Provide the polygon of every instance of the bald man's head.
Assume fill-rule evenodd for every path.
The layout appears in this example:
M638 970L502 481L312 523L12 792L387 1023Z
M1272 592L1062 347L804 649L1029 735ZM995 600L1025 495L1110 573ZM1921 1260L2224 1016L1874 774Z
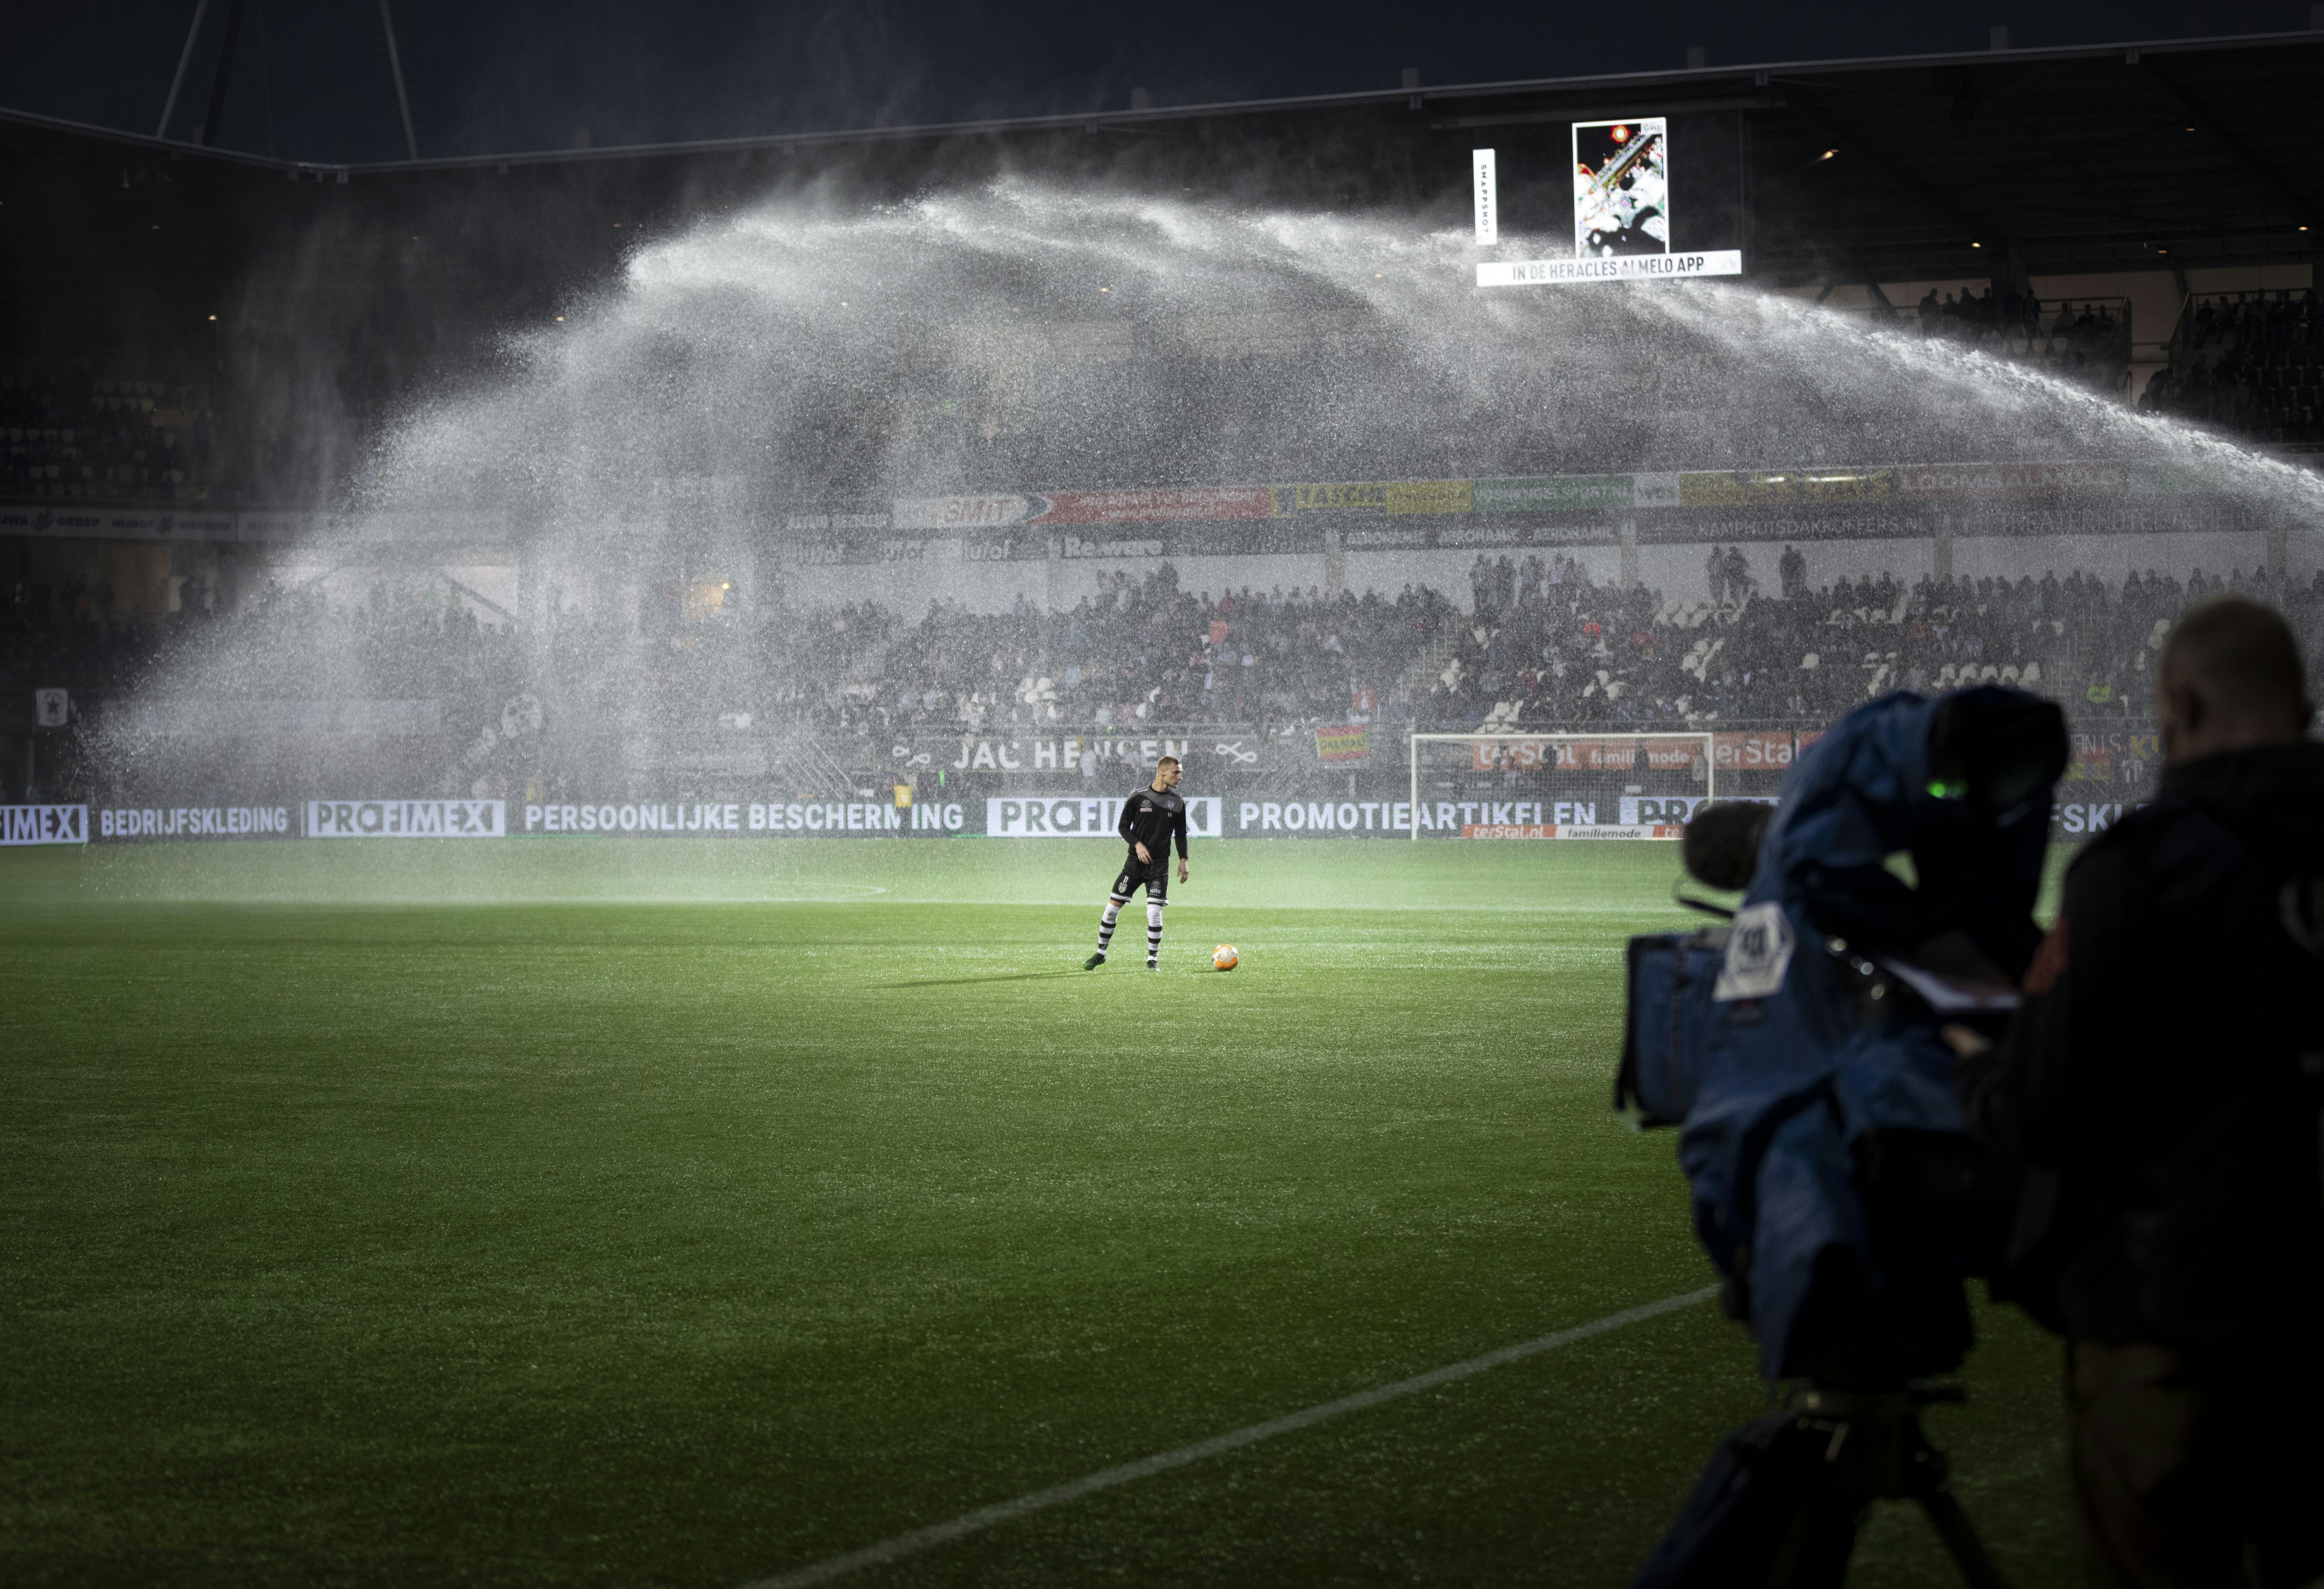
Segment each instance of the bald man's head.
M2158 667L2154 708L2164 762L2173 765L2221 751L2301 740L2312 716L2297 644L2285 621L2270 607L2244 596L2229 595L2208 599L2189 609L2169 633Z

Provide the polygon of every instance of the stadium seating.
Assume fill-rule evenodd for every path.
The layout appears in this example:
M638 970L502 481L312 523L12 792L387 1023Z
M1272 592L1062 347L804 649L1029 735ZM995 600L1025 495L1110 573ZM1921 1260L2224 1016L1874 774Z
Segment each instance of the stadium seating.
M317 593L270 590L233 616L186 612L152 624L113 613L106 588L12 582L0 619L0 669L11 691L62 684L92 707L128 693L186 652L229 642L240 656L233 688L261 697L438 699L447 724L491 721L510 697L529 689L562 705L560 733L613 732L628 714L655 725L706 730L716 723L845 735L1234 724L1329 724L1354 717L1434 730L1606 726L1814 725L1885 690L2012 682L2062 699L2080 727L2144 720L2153 660L2172 618L2190 601L2232 587L2268 599L2291 617L2315 669L2324 662L2324 573L2302 585L2269 572L2178 581L2147 570L2116 586L2074 570L2063 578L1839 582L1784 599L1755 592L1711 603L1591 583L1572 562L1523 567L1488 566L1481 609L1463 612L1440 592L1184 591L1168 564L1137 586L1122 575L1066 613L975 614L939 602L911 624L873 602L824 608L772 604L648 637L567 612L537 646L458 609L378 585L359 603L332 607Z
M2209 423L2273 444L2296 448L2324 446L2324 358L2318 354L2324 326L2312 290L2209 295L2191 301L2172 344L2171 365L2152 377L2138 404L2148 411Z
M222 487L209 415L197 393L154 379L66 382L24 375L0 376L0 499L62 498L119 502L203 502Z

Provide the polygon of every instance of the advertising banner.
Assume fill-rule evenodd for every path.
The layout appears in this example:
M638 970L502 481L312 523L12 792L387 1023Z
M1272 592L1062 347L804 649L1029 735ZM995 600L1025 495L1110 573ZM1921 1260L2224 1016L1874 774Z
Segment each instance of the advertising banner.
M1156 765L1164 754L1186 762L1213 755L1237 765L1256 764L1264 736L1231 733L1204 735L1197 738L1096 733L1091 734L1052 736L966 734L895 741L890 751L893 764L899 768L943 767L954 771L1079 771L1084 754L1094 755L1100 776L1113 777Z
M2058 495L2121 495L2129 489L2129 472L2119 463L2068 463L2043 464L1975 464L1904 467L1895 470L1896 491L1901 496L1920 498L2009 497Z
M1239 802L1236 833L1241 836L1281 836L1298 834L1342 836L1405 836L1413 823L1413 807L1406 801L1326 800L1311 802L1267 800Z
M2145 787L2161 762L2159 734L2152 730L2144 732L2074 733L2070 735L2071 753L2062 781L2063 784L2101 783Z
M1276 513L1275 493L1270 486L1250 487L1204 487L1060 492L1033 499L1037 508L1023 522L1035 524L1095 524L1130 522L1204 522L1268 518Z
M1635 477L1629 475L1591 475L1583 476L1482 479L1473 482L1472 504L1476 513L1503 513L1619 510L1638 506Z
M521 809L521 834L630 837L839 836L958 833L966 824L962 804L932 801L901 808L886 801L646 801L526 804Z
M1366 762L1370 760L1369 730L1365 724L1315 729L1314 740L1318 756L1325 764L1347 764Z
M1520 825L1473 825L1462 827L1462 837L1485 839L1520 839L1674 840L1683 836L1683 824L1616 825L1582 825L1575 826L1524 824Z
M110 507L50 502L21 504L0 504L0 534L152 540L230 540L235 538L236 516L234 513L179 508Z
M1472 741L1472 771L1535 771L1548 768L1590 771L1636 770L1643 752L1646 767L1652 771L1691 771L1702 758L1701 740L1674 738L1668 741L1644 740Z
M13 846L47 845L86 844L88 838L88 808L84 805L0 805L0 845Z
M97 838L114 841L211 840L297 837L291 807L277 804L159 808L103 807L97 811Z
M1121 798L1032 795L987 799L986 835L994 837L1062 836L1106 838L1120 842L1117 826L1124 801ZM1189 838L1221 837L1222 803L1218 797L1197 797L1185 800Z
M1476 268L1478 286L1549 285L1624 280L1683 279L1741 274L1740 251L1726 250L1680 254L1479 263Z
M1677 505L1690 508L1845 503L1887 498L1892 493L1894 471L1881 468L1832 468L1775 471L1689 471L1677 475Z
M1033 514L1037 499L1027 495L996 494L896 501L892 510L892 529L947 530L997 528L1022 523Z
M969 495L896 501L891 509L889 527L898 530L970 531L1019 526L1209 522L1269 518L1277 512L1275 489L1265 485L1248 487L1170 487Z
M794 553L807 565L954 560L1280 553L1305 549L1288 523L1264 531L1248 522L1324 513L1364 517L1593 514L1634 509L1756 510L1763 516L1741 524L1663 527L1689 538L1779 539L1819 535L1831 514L1811 513L1797 523L1764 519L1775 509L1862 509L1906 503L2018 503L2049 512L2096 512L2108 498L2208 498L2227 491L2230 478L2213 465L2071 461L1846 465L1628 474L991 493L898 501L874 510L865 503L785 515L785 531L809 538ZM1673 254L1657 247L1649 253L1477 265L1480 286L1731 274L1741 270L1737 251ZM1349 547L1560 543L1577 530L1570 523L1475 531L1489 538L1470 541L1451 527L1342 528ZM104 533L129 523L104 511L0 505L0 531L38 524L45 533ZM1043 533L1053 527L1176 525L1167 539L1120 540ZM1910 515L1898 521L1862 521L1864 534L1927 534L1926 524ZM2134 521L2129 527L2197 530L2216 527L2182 509L2169 522ZM161 515L149 529L156 536L208 521ZM2108 521L2090 527L2099 532L2126 527Z
M1472 482L1466 479L1309 484L1275 488L1276 512L1370 511L1394 515L1470 513L1471 507Z
M307 836L313 838L388 838L398 837L494 838L505 836L505 802L499 799L309 801L306 809Z
M1789 767L1794 756L1794 737L1790 730L1720 733L1712 738L1715 768L1721 772L1771 770L1779 771Z
M1614 256L1667 256L1671 251L1669 140L1665 118L1650 117L1606 122L1571 124L1575 259L1600 260Z
M2080 839L2098 834L2110 827L2127 812L2137 808L2138 802L2095 802L2075 801L2057 804L2053 808L2052 817L2052 838L2056 839Z
M1618 824L1627 826L1683 824L1691 819L1698 808L1708 802L1705 796L1636 796L1625 795L1618 799Z

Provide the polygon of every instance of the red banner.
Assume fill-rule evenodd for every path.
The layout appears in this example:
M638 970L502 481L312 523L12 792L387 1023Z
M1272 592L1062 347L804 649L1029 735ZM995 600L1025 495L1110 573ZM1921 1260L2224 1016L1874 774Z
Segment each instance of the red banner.
M1794 756L1794 735L1788 731L1762 731L1757 732L1720 733L1714 735L1714 755L1716 767L1721 772L1781 769L1789 767Z
M1088 524L1234 520L1272 517L1275 507L1272 487L1232 488L1194 487L1048 493L1036 501L1047 504L1029 515L1026 522Z
M1895 488L1900 495L1925 497L2010 497L2070 494L2121 495L2127 488L2127 472L2122 465L2110 463L2060 463L2052 464L1974 464L1898 467L1895 471Z
M1472 741L1472 770L1481 771L1537 771L1546 767L1579 771L1635 771L1642 748L1648 770L1678 771L1692 769L1701 758L1703 747L1700 737L1644 740Z

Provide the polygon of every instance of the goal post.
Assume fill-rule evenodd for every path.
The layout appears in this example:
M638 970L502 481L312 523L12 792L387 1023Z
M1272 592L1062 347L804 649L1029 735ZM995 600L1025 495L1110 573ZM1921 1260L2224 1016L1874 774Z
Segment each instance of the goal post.
M1467 733L1409 735L1409 836L1510 838L1641 839L1676 838L1693 810L1716 797L1715 735L1708 732Z

